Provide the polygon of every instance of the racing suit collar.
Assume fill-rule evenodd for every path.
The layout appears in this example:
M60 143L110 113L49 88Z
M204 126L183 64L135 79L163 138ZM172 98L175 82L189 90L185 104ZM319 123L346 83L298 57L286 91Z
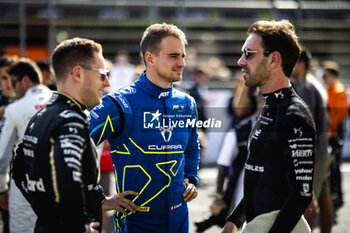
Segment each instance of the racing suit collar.
M171 98L173 89L173 83L170 88L164 89L154 84L150 81L149 81L147 77L146 78L145 70L140 76L137 82L139 82L141 89L150 95L151 95L156 99L166 99Z
M54 102L56 100L61 100L65 101L69 104L73 106L75 105L84 115L86 115L84 111L86 108L86 106L82 104L77 100L67 94L61 92L55 91L54 91L52 96L49 102L50 103Z
M292 87L288 87L290 88L283 88L273 92L267 94L263 94L263 96L265 99L267 104L271 105L272 104L277 103L284 100L289 98L294 91Z

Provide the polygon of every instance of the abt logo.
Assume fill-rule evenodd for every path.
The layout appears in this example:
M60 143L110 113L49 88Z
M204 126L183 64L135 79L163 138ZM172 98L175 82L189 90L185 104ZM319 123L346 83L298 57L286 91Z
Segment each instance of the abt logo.
M158 99L162 99L160 98L165 97L169 96L170 92L171 91L166 91L168 92L161 92L158 97Z

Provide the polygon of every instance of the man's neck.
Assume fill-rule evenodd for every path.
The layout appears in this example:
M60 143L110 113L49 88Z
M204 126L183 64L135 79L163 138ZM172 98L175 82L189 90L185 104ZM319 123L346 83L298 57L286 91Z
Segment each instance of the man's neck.
M290 79L284 75L281 75L277 76L272 76L268 82L264 85L259 87L262 94L266 94L271 93L284 88L288 88L291 86L290 81Z
M73 98L79 102L83 104L84 104L82 98L80 98L80 94L76 89L74 86L67 82L63 83L57 83L57 91L67 95Z

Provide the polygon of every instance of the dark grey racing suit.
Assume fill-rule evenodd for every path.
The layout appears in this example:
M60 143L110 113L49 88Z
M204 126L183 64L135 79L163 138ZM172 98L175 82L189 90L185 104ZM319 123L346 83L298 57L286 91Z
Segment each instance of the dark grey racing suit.
M312 116L308 108L292 88L285 88L275 92L265 95L266 103L258 120L250 135L248 143L248 157L245 165L244 198L228 218L233 223L239 228L246 219L248 223L258 216L273 211L278 210L279 212L269 232L284 233L291 232L308 206L312 198L312 187L314 160L315 128Z
M102 193L97 184L98 180L98 159L94 143L90 139L87 120L84 111L85 107L69 96L56 92L52 97L46 107L40 110L29 122L22 141L15 150L15 156L12 168L12 176L16 184L29 202L38 217L35 228L36 233L72 232L77 233L86 231L88 223L92 221L100 221Z

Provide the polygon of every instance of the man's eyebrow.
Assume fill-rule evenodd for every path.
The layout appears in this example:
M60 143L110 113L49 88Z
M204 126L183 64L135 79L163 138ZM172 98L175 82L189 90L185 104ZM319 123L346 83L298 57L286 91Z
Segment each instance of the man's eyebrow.
M175 56L173 55L177 56L182 55L187 56L187 54L186 53L180 54L182 53L170 53L167 55L171 56Z

